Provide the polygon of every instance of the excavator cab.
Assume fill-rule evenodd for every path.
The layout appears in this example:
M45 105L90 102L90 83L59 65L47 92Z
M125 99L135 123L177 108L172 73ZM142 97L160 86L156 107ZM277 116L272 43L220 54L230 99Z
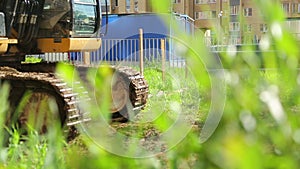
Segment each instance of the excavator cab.
M38 49L44 52L60 52L75 51L79 51L86 50L84 51L94 50L98 49L101 45L101 41L99 37L100 33L99 31L101 26L101 6L99 0L70 0L72 1L64 0L45 0L42 19L39 33L38 38Z
M55 52L86 51L97 50L101 44L101 39L99 39L101 23L101 7L100 0L0 0L0 52L5 53L22 53L29 54L36 53Z

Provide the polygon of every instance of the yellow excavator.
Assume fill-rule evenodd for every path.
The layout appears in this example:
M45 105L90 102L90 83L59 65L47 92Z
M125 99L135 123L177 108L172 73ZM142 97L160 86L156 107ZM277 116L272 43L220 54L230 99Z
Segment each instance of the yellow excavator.
M26 124L30 115L35 116L43 115L49 111L54 111L49 107L45 106L41 109L44 103L48 101L55 100L58 115L57 117L63 126L72 126L87 121L79 107L80 101L77 97L77 93L55 73L57 63L42 62L29 64L23 62L26 56L35 54L86 51L93 51L98 49L101 45L100 30L102 17L100 0L0 0L0 79L1 83L8 83L10 87L9 101L10 105L10 112L7 118L9 122L13 117L17 117L16 123L22 126ZM148 94L148 86L143 77L136 71L127 67L111 67L112 71L118 76L111 87L113 103L110 109L112 114L112 120L119 121L125 121L128 117L128 111L139 110L145 106ZM79 71L81 75L85 76L87 69L85 66L74 65L74 68ZM23 97L28 97L25 102L23 104ZM41 126L46 129L46 122ZM19 109L21 103L24 105ZM28 91L32 94L27 95Z

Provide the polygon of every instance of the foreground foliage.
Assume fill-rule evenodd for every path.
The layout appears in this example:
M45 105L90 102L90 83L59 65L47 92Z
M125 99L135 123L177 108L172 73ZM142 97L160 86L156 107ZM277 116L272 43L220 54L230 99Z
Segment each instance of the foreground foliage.
M127 124L113 124L114 130L126 137L125 142L111 142L112 147L120 147L124 144L128 145L126 157L110 152L98 145L84 133L69 143L64 142L63 132L55 126L50 127L48 135L40 136L32 130L25 138L19 135L17 130L1 128L0 133L1 138L8 129L11 136L7 146L2 146L0 150L0 157L1 167L10 168L222 168L226 169L231 168L243 169L258 168L299 168L300 153L300 84L298 68L299 64L299 43L289 35L281 25L284 17L279 6L275 6L272 1L267 1L257 1L258 5L263 8L262 13L266 18L271 30L265 37L264 42L271 45L261 47L262 54L260 59L255 52L251 52L234 55L226 53L221 56L223 61L230 69L221 72L223 76L219 79L218 84L226 89L226 103L223 110L221 119L211 137L204 141L200 136L212 103L212 87L214 82L210 77L214 75L209 73L206 68L212 65L204 65L212 62L207 57L198 57L206 54L210 56L201 40L195 40L185 35L181 37L182 43L189 47L183 54L188 58L190 71L189 76L185 77L185 72L179 72L175 70L167 76L165 82L161 78L161 72L152 68L146 69L145 76L149 82L151 95L147 108L138 116L136 120ZM185 116L190 117L185 122L191 126L188 130L178 129L166 139L159 136L173 128L177 118ZM8 109L7 98L8 86L4 85L1 89L0 96L1 125L5 123L4 116ZM128 158L138 152L139 144L131 144L131 138L137 138L140 144L144 145L145 151L154 152L152 156ZM168 2L156 0L154 5L162 12L169 11ZM174 146L170 147L174 136L184 135L183 139ZM151 121L139 121L139 117L143 120L149 112L157 115ZM105 74L101 74L97 77L100 83L105 81ZM65 69L66 75L73 79L73 73ZM106 133L106 129L101 127L96 129L100 133ZM115 133L109 133L105 136L109 138ZM268 69L260 70L262 64ZM200 106L196 110L191 107L196 105ZM275 50L264 54L264 50ZM179 109L184 116L178 115ZM106 104L101 110L107 109ZM215 93L220 96L225 93ZM159 147L159 152L153 150ZM176 78L180 77L179 83ZM219 68L219 64L214 67Z

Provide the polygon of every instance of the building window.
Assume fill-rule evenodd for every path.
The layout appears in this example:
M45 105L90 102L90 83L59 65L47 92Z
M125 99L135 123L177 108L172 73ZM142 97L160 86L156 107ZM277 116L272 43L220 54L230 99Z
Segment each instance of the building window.
M205 11L201 11L203 12L195 12L195 13L196 18L194 19L208 19L208 15L206 14L209 12Z
M174 3L181 3L181 0L174 0L173 4Z
M126 11L129 12L130 10L130 0L126 0Z
M194 16L195 14L195 18L193 19L198 20L199 18L199 12L195 12Z
M291 12L294 13L298 13L298 4L296 3L292 3L291 8Z
M239 11L239 5L233 5L235 6L230 6L230 15L238 15Z
M105 0L101 0L101 8L102 12L110 12L110 1L107 1L108 9L108 11L106 11Z
M240 36L236 35L231 35L229 38L229 44L236 45L236 44L240 44L241 43L241 39Z
M240 23L238 22L230 22L229 29L229 31L240 31Z
M195 0L195 4L203 4L207 3L207 0Z
M267 24L260 24L260 31L264 33L268 31L268 29Z
M250 24L244 24L243 29L244 32L248 33L252 32L252 25Z
M252 16L252 8L244 8L244 16L247 17Z
M208 0L208 3L216 3L216 0Z
M289 11L289 3L282 3L282 8L284 12L289 13L290 9Z
M217 14L216 15L216 11L211 11L211 16L209 17L214 18L216 18Z
M218 16L217 15L216 11L202 11L200 12L195 12L195 18L196 20L207 19L214 19Z
M134 0L134 9L137 13L138 11L138 0Z

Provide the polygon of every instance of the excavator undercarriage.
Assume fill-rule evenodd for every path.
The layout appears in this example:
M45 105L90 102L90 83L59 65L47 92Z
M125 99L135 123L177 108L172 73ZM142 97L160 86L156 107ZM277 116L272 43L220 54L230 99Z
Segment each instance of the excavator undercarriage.
M84 93L78 93L74 87L80 87L82 82L72 82L77 85L69 86L59 75L54 72L57 63L37 63L35 64L23 64L18 68L7 67L5 66L0 67L0 75L1 83L8 83L10 86L10 93L9 98L11 109L8 121L14 121L20 126L25 126L28 119L33 115L39 123L40 123L38 127L39 132L46 132L47 124L54 117L47 117L51 115L58 119L62 126L73 126L77 124L91 120L88 112L84 112L80 108L80 104L87 104L87 102L94 102L88 93L90 91L84 91ZM127 67L116 67L110 66L109 68L116 77L116 79L108 90L111 90L111 112L112 121L119 122L124 122L128 120L129 112L137 112L144 108L147 100L148 90L148 86L144 79L139 72ZM86 74L89 69L96 69L91 67L83 66L74 67L79 73L84 83L86 80ZM55 110L47 104L52 101L57 106L53 106L58 110ZM27 100L22 104L22 99ZM97 67L97 72L102 70L98 68ZM78 96L86 95L83 98Z

